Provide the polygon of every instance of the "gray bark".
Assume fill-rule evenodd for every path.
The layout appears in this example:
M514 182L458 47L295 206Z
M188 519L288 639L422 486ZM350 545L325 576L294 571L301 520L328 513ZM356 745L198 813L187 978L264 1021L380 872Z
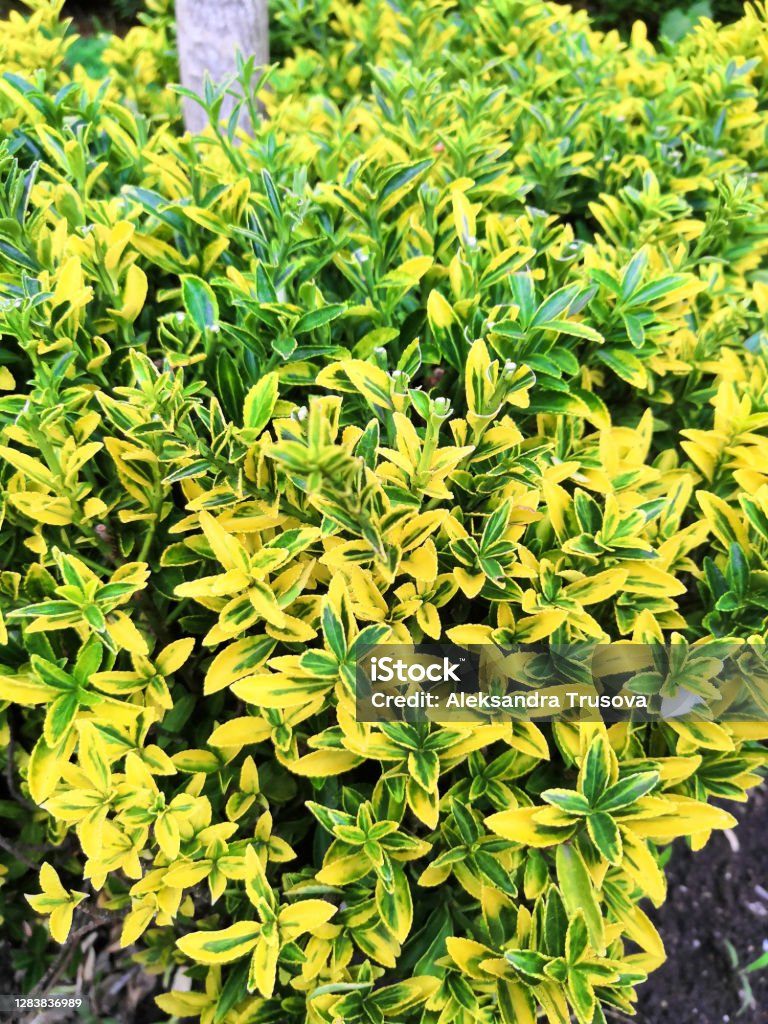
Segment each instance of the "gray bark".
M255 55L257 67L267 65L269 57L267 0L176 0L176 15L178 46L182 85L198 94L203 94L203 73L207 72L216 85L236 72L236 54L239 50L245 58ZM185 128L194 133L201 132L208 123L206 113L200 105L185 97L183 101ZM232 112L234 100L227 96L222 107L221 118L226 121ZM241 118L241 127L249 130L247 119Z

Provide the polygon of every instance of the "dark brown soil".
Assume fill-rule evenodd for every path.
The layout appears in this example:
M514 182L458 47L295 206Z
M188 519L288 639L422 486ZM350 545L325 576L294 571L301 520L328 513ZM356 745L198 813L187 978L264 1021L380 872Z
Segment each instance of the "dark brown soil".
M764 786L746 805L726 805L741 820L738 828L729 833L716 833L705 848L694 855L682 842L676 845L667 869L670 895L662 908L649 912L664 941L669 959L641 988L636 1024L768 1024L768 969L743 975L743 969L768 949L768 792ZM732 945L738 960L729 952L728 943Z

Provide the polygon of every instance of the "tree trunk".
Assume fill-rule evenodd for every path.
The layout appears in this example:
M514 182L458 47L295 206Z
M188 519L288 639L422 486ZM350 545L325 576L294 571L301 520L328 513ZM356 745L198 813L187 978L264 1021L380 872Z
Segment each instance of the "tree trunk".
M176 0L176 13L178 48L182 85L198 94L202 94L204 72L208 73L214 84L222 82L236 71L236 54L239 50L245 58L255 55L257 67L267 65L269 58L268 22L267 0ZM183 103L185 127L193 133L201 132L208 123L207 114L200 105L185 96ZM220 117L226 121L232 112L234 101L232 97L226 97ZM245 115L241 115L240 126L249 131L250 127Z

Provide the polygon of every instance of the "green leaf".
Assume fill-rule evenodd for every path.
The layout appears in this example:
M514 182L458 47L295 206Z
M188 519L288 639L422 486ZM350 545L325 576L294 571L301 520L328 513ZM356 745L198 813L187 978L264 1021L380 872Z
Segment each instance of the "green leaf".
M649 283L638 290L631 297L631 308L643 305L650 305L684 285L689 279L688 275L682 274L673 274Z
M545 979L544 969L550 961L550 958L541 953L531 950L508 950L505 954L505 959L518 971L526 976L541 980Z
M581 815L588 814L590 810L590 805L585 796L573 790L561 789L550 789L541 793L542 798L549 803L564 810L569 813L577 815Z
M267 197L274 213L278 220L282 220L282 209L272 177L266 169L262 169L261 173Z
M267 374L255 385L251 388L246 396L243 409L243 424L245 428L253 432L254 436L258 435L270 421L277 401L279 384L279 379L277 373L272 372Z
M330 602L326 600L322 612L322 624L324 637L336 660L340 663L345 660L347 653L347 641L342 622L335 612Z
M544 930L545 950L550 956L559 957L564 955L568 930L568 916L561 895L555 887L551 887L547 897L544 921Z
M409 185L435 162L429 158L409 165L401 165L395 168L394 172L389 175L379 193L379 200L387 207L407 193ZM387 199L391 202L386 203Z
M44 726L44 732L46 743L51 747L56 747L69 732L72 726L79 707L78 693L68 693L56 698L48 709Z
M621 863L622 855L622 842L617 824L609 814L603 811L599 811L590 815L587 819L587 826L590 837L602 856L612 864L617 865Z
M300 334L309 332L325 325L336 319L344 313L346 306L339 304L331 304L308 312L301 316L293 328L294 334Z
M594 806L605 791L609 783L611 770L611 754L607 739L603 734L597 734L592 741L583 762L579 777L579 788L586 798L591 806Z
M218 322L219 312L217 300L211 287L199 277L192 275L182 275L182 298L184 306L188 315L197 329L202 332L211 328Z
M580 285L572 285L557 290L538 307L531 322L531 326L542 328L548 326L549 322L555 320L570 307L580 290Z
M643 274L648 262L648 251L646 247L642 247L633 257L627 266L622 277L621 286L621 290L622 298L626 299L630 297L637 286Z
M532 275L528 272L518 272L508 276L514 302L519 308L519 325L526 329L530 324L536 311L535 302L535 293ZM495 330L499 330L502 324L496 324Z
M599 811L612 812L627 807L652 791L658 783L660 777L658 772L634 773L607 789L597 802L596 807Z
M595 894L590 876L581 854L575 846L570 843L563 843L556 848L556 872L558 883L569 918L573 918L580 910L583 914L590 936L591 946L602 955L605 949L604 927L602 914Z
M571 999L579 1024L592 1024L596 1001L594 991L588 980L585 971L576 969L568 973L568 988Z
M596 353L597 358L606 365L623 380L637 388L646 388L648 381L647 372L645 366L633 353L618 349L602 349Z

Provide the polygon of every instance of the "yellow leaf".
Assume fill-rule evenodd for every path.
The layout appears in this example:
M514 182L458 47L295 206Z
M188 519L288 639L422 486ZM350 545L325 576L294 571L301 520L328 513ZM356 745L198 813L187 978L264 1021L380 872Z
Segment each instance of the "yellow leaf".
M308 899L282 908L279 913L278 919L282 942L291 941L298 936L308 932L314 932L317 928L331 919L337 911L337 907L326 901L318 899Z
M240 921L225 929L214 931L198 931L179 938L177 944L184 954L194 961L205 964L229 963L245 955L255 947L261 934L261 927L256 921Z
M148 290L148 282L145 272L136 264L132 264L127 271L124 289L122 306L118 312L119 316L128 323L132 323L138 316L144 305Z
M273 993L276 979L277 963L279 952L279 944L275 941L270 941L261 936L254 950L250 966L247 987L250 992L256 989L267 999L271 997Z
M569 599L577 601L582 605L589 605L603 601L614 595L622 588L627 576L627 572L620 569L608 569L590 576L586 576L582 579L568 585L564 590Z
M214 730L208 740L208 745L221 748L238 747L261 742L269 738L271 731L270 725L263 718L248 716L236 718L226 722Z
M63 944L66 940L71 927L74 908L88 896L86 894L75 891L70 892L65 889L55 869L49 863L44 863L40 868L39 879L42 892L38 894L27 894L26 899L37 913L50 915L49 924L50 932L55 941Z
M442 329L450 327L454 319L454 314L451 306L441 293L433 289L429 295L427 303L427 311L430 324L433 328L440 328Z
M0 675L0 700L6 700L20 705L31 706L49 702L60 694L58 690L38 681L32 676L21 674L15 676L7 675Z
M413 777L409 775L406 785L406 798L409 806L418 819L424 823L429 829L436 829L439 819L439 794L436 789L428 793L421 788Z
M392 276L402 277L415 282L419 281L427 272L432 266L434 262L432 256L419 256L407 260L398 267L392 272Z
M662 939L652 922L639 906L633 905L630 911L619 913L624 934L644 951L643 968L649 971L656 968L666 961L666 954Z
M58 489L56 480L48 467L39 461L24 453L0 444L0 457L26 476L50 490L54 491Z
M368 874L371 869L370 862L355 853L329 860L315 876L318 882L329 885L340 886L356 881Z
M621 589L629 593L657 597L677 596L686 593L686 586L672 574L646 561L622 563L628 570L628 575Z
M204 683L204 694L209 695L217 692L248 675L265 662L274 648L275 643L262 635L247 637L230 644L217 654L207 671Z
M626 828L622 828L623 854L621 870L627 874L638 887L650 897L656 907L660 906L666 898L667 887L664 873L645 842L634 833Z
M142 899L133 901L133 908L125 917L121 933L120 945L123 949L134 944L144 932L151 922L157 910L156 898L152 896L147 896Z
M485 819L485 823L492 831L506 839L524 845L536 847L549 847L564 841L573 831L573 827L554 827L540 824L535 819L543 808L534 806L513 809L495 813Z
M456 235L463 246L472 248L476 243L476 232L475 217L472 205L463 192L455 189L452 192L452 200L454 224Z
M446 631L446 636L451 642L460 646L481 645L492 644L492 635L494 631L492 627L483 625L462 625L452 627Z
M725 829L734 827L737 823L737 819L725 810L696 800L674 794L670 806L670 813L661 817L632 820L630 827L632 832L638 837L662 842L683 836L688 836L714 829Z
M28 768L27 779L31 797L38 804L42 804L53 792L60 778L64 765L68 762L76 742L76 733L72 730L65 741L57 747L50 747L42 736L38 740L33 749Z
M200 524L213 553L225 570L238 569L248 573L250 566L249 557L242 546L233 535L229 534L211 514L203 510L199 514Z
M467 359L465 371L465 390L470 424L474 426L473 417L492 414L495 410L487 406L493 396L496 386L494 376L491 372L491 360L484 341L478 339L472 344Z
M482 980L487 980L487 973L480 968L480 962L493 956L493 951L476 941L461 937L449 937L445 939L448 953L463 973L475 979Z
M431 539L427 539L419 548L410 552L407 557L403 558L400 564L400 572L409 576L426 584L433 584L438 574L438 563L437 552L434 543Z
M149 652L146 641L136 626L126 613L121 611L114 611L107 617L107 631L117 647L132 654L147 656Z
M72 924L74 908L74 904L69 903L53 909L50 914L49 925L50 934L54 940L62 944L67 940Z
M485 573L472 574L460 567L456 566L453 571L454 576L462 592L470 599L477 597L486 581Z
M167 645L154 659L158 670L164 676L172 675L185 664L191 654L195 644L194 638L183 638Z
M262 707L286 708L306 704L318 694L323 694L333 687L335 680L326 678L297 678L277 673L261 673L247 676L231 686L236 696L248 703Z
M316 778L326 776L334 776L350 770L360 764L364 759L346 750L330 749L313 751L295 760L285 760L281 762L294 774Z
M69 301L83 289L84 281L82 269L79 257L71 256L59 270L56 279L56 285L52 300L53 307Z
M712 531L727 552L734 541L740 545L745 555L749 554L750 548L748 535L740 515L721 498L714 494L704 491L697 491L696 496L707 521Z
M39 880L42 891L48 897L58 900L68 901L70 897L68 892L64 887L60 880L58 873L49 863L44 863L41 867L39 874Z

